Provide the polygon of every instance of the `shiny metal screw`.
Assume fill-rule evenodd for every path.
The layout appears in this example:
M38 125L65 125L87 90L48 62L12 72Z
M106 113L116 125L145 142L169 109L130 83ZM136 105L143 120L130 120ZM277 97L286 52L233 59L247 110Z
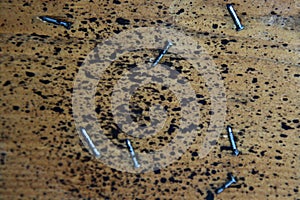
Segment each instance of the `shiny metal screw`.
M167 45L165 47L162 52L160 52L159 56L155 59L154 63L151 65L152 67L156 66L167 52L169 49L173 44L172 42L168 41Z
M218 189L217 189L216 193L218 194L222 192L232 184L237 182L235 178L235 176L234 178L231 174L230 176L230 180L223 185L223 186Z
M236 27L236 31L239 31L244 29L244 26L242 25L240 20L237 15L234 9L232 4L227 4L227 8L234 22Z
M140 163L139 165L136 155L129 139L126 139L126 144L131 155L134 165L135 168L139 168L140 167Z
M232 148L233 152L233 155L237 156L239 155L239 151L236 146L236 143L235 143L233 134L232 129L230 126L227 126L227 129L228 133Z
M100 156L100 152L98 151L90 137L84 128L80 128L82 137L83 137L86 142L93 153L93 155L97 158L101 157Z
M52 23L52 24L64 26L66 29L70 29L72 24L71 22L67 22L58 20L50 17L45 16L41 16L37 18L39 18L39 19L45 22Z

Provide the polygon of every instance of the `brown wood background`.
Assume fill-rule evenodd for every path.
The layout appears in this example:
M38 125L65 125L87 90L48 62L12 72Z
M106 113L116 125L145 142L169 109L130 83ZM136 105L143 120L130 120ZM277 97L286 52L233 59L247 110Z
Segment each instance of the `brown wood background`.
M2 0L0 4L0 61L1 65L0 82L1 86L0 177L0 199L213 199L255 199L300 199L299 190L299 175L300 86L299 37L300 24L299 1L281 0L261 1L257 0L233 1L236 10L246 28L240 32L236 32L226 9L226 1L152 1L148 0L66 1L14 1ZM202 42L221 72L227 94L227 110L226 123L231 124L236 134L237 144L242 153L239 157L232 156L226 148L229 144L224 124L224 132L217 145L204 159L195 157L200 145L195 142L180 159L164 169L144 174L134 174L117 171L106 166L94 158L85 150L78 136L72 114L72 93L73 81L80 66L88 53L100 42L123 31L140 27L167 26L176 26L187 32L191 33ZM39 21L35 18L42 15L61 17L75 23L70 30ZM232 173L238 178L238 183L217 196L213 191L225 182L228 171ZM126 19L128 23L122 24L120 19Z

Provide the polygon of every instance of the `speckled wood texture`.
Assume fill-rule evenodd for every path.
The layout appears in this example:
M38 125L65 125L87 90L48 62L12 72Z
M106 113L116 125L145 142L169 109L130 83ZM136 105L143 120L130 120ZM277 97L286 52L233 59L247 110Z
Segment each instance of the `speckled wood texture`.
M300 199L299 191L300 93L300 63L299 58L300 4L298 0L242 1L200 0L184 1L116 0L98 1L94 0L72 1L20 1L2 0L0 4L0 88L1 120L0 143L0 199L184 199ZM195 75L189 65L179 62L176 55L169 54L160 62L174 67L191 82L196 92L202 116L200 130L194 142L180 158L165 168L141 174L121 172L105 165L91 154L81 140L74 123L72 104L73 83L77 73L88 54L101 42L124 31L140 27L173 27L192 36L203 45L220 71L226 92L226 120L223 131L215 146L206 157L200 159L200 146L211 117L215 113L210 112L210 101L205 81ZM147 124L149 116L142 114L153 104L161 104L168 110L173 118L168 119L166 127L150 139L131 140L136 153L158 149L166 145L174 136L172 134L178 125L178 102L172 93L159 85L151 84L139 89L131 100L134 120ZM144 62L158 55L159 49L140 50L120 58L108 68L105 74L106 79L99 83L95 112L105 132L114 144L126 147L120 141L127 137L113 121L106 96L122 73L137 62ZM236 33L233 22L226 8L226 3L232 3L246 29ZM70 30L38 20L37 16L50 16L74 23ZM241 154L237 157L232 155L225 125L232 125L236 142ZM232 173L237 178L237 182L217 196L214 191L226 181L228 173Z

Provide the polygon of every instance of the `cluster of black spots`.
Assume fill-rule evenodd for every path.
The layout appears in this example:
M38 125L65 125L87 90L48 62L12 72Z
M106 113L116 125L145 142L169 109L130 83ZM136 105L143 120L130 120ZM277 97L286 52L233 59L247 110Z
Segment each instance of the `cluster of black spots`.
M231 42L237 42L237 40L235 39L227 40L229 39L222 39L221 42L222 45L226 45Z
M119 172L112 170L106 173L102 177L99 173L96 177L90 176L82 177L79 179L83 182L90 178L92 183L85 186L90 188L96 188L98 180L104 186L112 185L112 191L116 191L118 181L110 182L113 176ZM68 153L63 153L62 157L79 161L78 163L83 162L88 167L83 169L85 170L89 168L94 169L100 169L99 165L95 164L95 163L90 156L85 156L89 154L87 149L83 149L82 154L76 152L66 155ZM183 183L184 177L176 177L163 175L160 169L153 172L160 178L157 178L158 184L163 183ZM130 18L105 19L110 26L114 25L125 26L142 21L142 19L134 19ZM37 108L43 111L49 109L56 113L65 113L67 109L60 105L50 105L46 104L47 106L37 104ZM279 127L281 126L282 131L287 130L295 129L299 122L298 118L293 120L288 120L278 125ZM80 188L80 186L74 186L69 190L80 198L90 199L82 194L84 189ZM49 99L56 96L50 95L44 91L33 90L34 96L38 95L43 99ZM35 77L40 77L40 72L35 71L31 72L26 69L24 73L27 79L31 80ZM114 124L110 130L112 139L117 139L121 131L116 128ZM205 199L214 199L214 193L208 190L206 194L199 189L196 190L201 196L206 195ZM86 18L82 22L82 24L95 23L102 20L101 18L93 17L91 18ZM80 168L70 167L70 173L72 177L76 177L82 172ZM190 172L185 178L194 179L197 175L198 172L191 169L186 169L185 171ZM227 39L223 39L215 43L230 46L231 42L236 42L233 40ZM49 36L44 35L40 35L33 33L32 36L36 40L42 41ZM257 152L255 147L251 147L249 151L252 153L257 153L262 156L265 156L267 151L263 151ZM46 88L46 85L52 83L48 80L43 78L44 79L37 79L42 86ZM53 55L57 56L61 54L62 48L60 47L54 47ZM53 64L52 69L59 70L66 70L68 67L62 65L58 66ZM15 85L14 80L7 80L2 83L3 86L8 86ZM203 105L207 105L207 102L203 96L197 94L199 97L198 102ZM221 69L223 74L227 74L229 71L227 64L222 64ZM170 126L168 130L168 134L172 135L178 127L173 123L174 127ZM62 169L67 165L71 165L71 163L61 161L56 165ZM39 140L50 142L52 136L40 136ZM23 110L23 106L11 105L12 110L17 111ZM14 45L20 49L25 47L25 43L21 42L15 42ZM252 78L249 83L255 84L260 82L264 79ZM84 27L80 27L77 31L85 32L87 33L92 29ZM292 136L281 132L279 137L283 140ZM198 157L198 151L192 151L190 152L192 159ZM67 178L63 179L59 179L59 184L66 185L68 184ZM224 24L212 24L212 29L219 29ZM272 157L279 161L284 158L280 154ZM204 173L208 176L216 173L215 169ZM257 173L259 171L253 169L251 173L254 175L257 174L261 177L265 175ZM107 30L107 32L121 33L122 29L118 29L116 30ZM99 114L102 108L98 105L94 111ZM179 15L184 14L185 10L181 9L175 14ZM222 146L221 151L225 150L231 151L231 147L226 147ZM253 100L261 98L259 95L251 95ZM117 5L121 4L121 1L117 0L113 0L113 3ZM217 166L223 163L220 162L214 162L211 166ZM4 164L6 159L2 159L2 153L0 159L0 164ZM162 102L167 100L165 96L161 95L160 98ZM247 186L249 191L254 191L254 186ZM82 65L81 59L78 59L77 63L78 67ZM31 6L31 3L24 3L23 6L27 7ZM178 107L172 108L171 108L172 111L180 111ZM74 18L73 14L65 14L69 18ZM69 146L73 144L68 141L62 141ZM151 141L149 145L158 145L158 143ZM282 101L286 102L291 100L282 97ZM278 45L268 45L272 48L278 48ZM73 11L69 4L64 7ZM254 72L251 68L247 69L247 73ZM165 189L164 191L168 194L172 189ZM156 23L163 23L163 20L155 20ZM294 77L299 78L300 74L293 74ZM180 186L177 188L173 189L173 191L181 190ZM282 47L286 47L289 45L283 42ZM68 132L65 128L62 127L58 129ZM209 32L205 32L200 34L207 36ZM165 62L168 66L172 66L171 62ZM137 179L133 183L139 183L141 179ZM298 194L298 186L293 191ZM166 137L160 137L161 140L166 140ZM30 48L34 51L36 50L35 46ZM99 189L98 190L99 197L102 195ZM180 73L183 70L177 66ZM214 55L214 58L218 59L218 55ZM215 36L212 36L213 39L219 39ZM187 187L183 187L182 190L188 189ZM272 84L266 81L266 85ZM109 198L103 195L103 198L107 199ZM47 11L45 5L43 10ZM127 183L131 181L127 178ZM24 197L24 193L19 196ZM64 134L58 133L64 137ZM273 14L277 14L274 10ZM242 15L246 15L245 11ZM169 102L173 102L171 98ZM70 134L67 138L71 138ZM22 76L21 74L15 76ZM56 145L55 143L50 145ZM94 168L94 163L96 167ZM102 39L99 35L99 38Z
M295 129L284 122L281 122L281 128L285 130L286 130Z
M222 69L222 73L224 74L228 74L229 69L227 64L223 64L221 65Z
M181 9L177 11L176 15L178 15L182 14L185 10L182 8Z
M0 164L3 165L5 164L6 156L7 154L5 152L1 152L0 157Z

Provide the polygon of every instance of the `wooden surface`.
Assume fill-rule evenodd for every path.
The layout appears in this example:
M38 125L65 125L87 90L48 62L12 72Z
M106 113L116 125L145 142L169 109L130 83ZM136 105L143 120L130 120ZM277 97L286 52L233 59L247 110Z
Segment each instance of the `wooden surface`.
M1 86L0 183L0 199L214 199L300 199L299 190L299 175L300 86L299 35L300 27L299 2L290 0L282 1L234 1L237 12L246 28L237 33L226 8L227 1L133 1L49 1L9 1L5 0L0 2L0 53L1 67L0 82ZM92 156L82 144L75 126L72 111L72 89L75 76L87 54L100 42L124 31L140 27L154 27L174 26L194 36L210 54L221 73L226 91L227 107L226 122L223 132L216 146L206 157L199 159L199 143L195 142L180 159L163 169L143 174L126 173L110 168ZM42 15L62 17L74 23L70 30L39 21L35 18ZM231 155L225 127L229 124L232 125L241 154L238 158ZM213 191L225 182L229 172L238 177L238 182L218 196ZM132 141L138 153L145 144ZM157 55L155 51L149 53L150 57ZM208 104L203 110L210 109ZM151 92L146 99L151 99Z

